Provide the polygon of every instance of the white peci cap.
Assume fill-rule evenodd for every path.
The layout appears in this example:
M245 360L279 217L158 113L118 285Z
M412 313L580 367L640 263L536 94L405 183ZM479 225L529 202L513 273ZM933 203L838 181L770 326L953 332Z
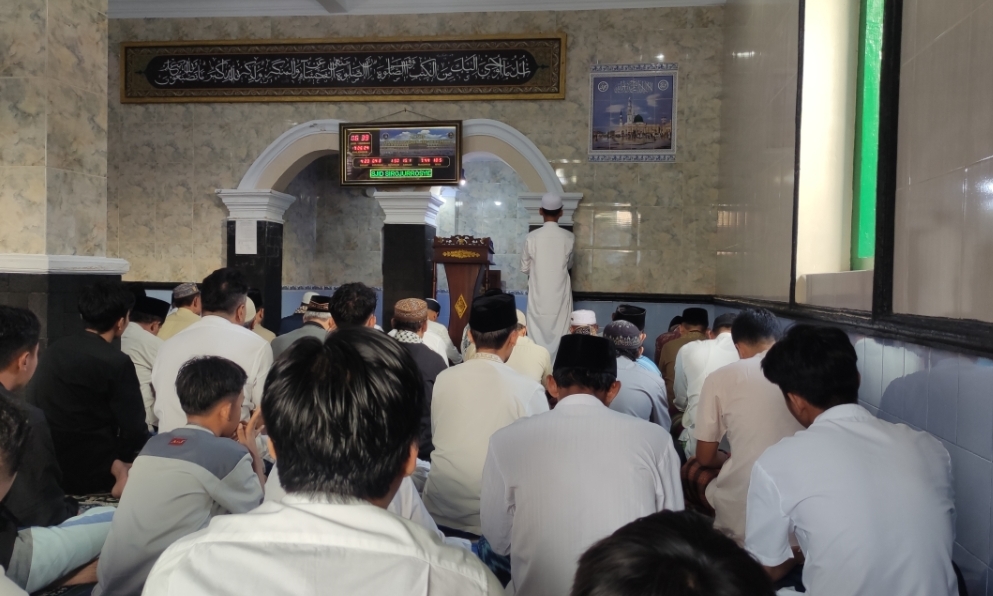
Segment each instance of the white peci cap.
M541 200L541 208L547 211L555 211L563 208L562 198L558 194L552 193L545 193Z
M301 301L301 305L305 306L309 305L310 302L313 297L318 295L318 292L309 291L304 293Z
M589 326L597 324L594 311L590 310L578 310L571 313L570 322L572 326Z
M246 307L245 318L244 323L248 323L252 321L255 317L257 313L254 303L251 298L247 298L245 303Z

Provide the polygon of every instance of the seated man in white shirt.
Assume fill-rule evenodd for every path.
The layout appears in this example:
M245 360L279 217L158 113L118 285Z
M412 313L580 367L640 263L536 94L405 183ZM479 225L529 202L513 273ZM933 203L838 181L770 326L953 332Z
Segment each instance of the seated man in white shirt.
M428 332L441 339L445 347L445 352L448 360L453 364L457 364L463 362L463 356L456 347L450 336L448 328L438 321L441 310L441 306L439 302L432 298L425 298L429 310L428 319Z
M683 346L677 354L675 365L674 394L673 398L675 407L683 412L682 423L683 429L679 437L686 457L693 457L696 452L696 440L694 436L696 413L701 391L705 380L714 371L739 360L739 354L732 338L732 325L736 317L735 313L727 313L717 317L714 321L712 332L713 339L691 342Z
M672 594L687 596L773 596L774 592L770 579L759 564L729 537L714 528L710 519L697 513L663 511L629 523L593 546L581 556L571 596L636 596Z
M603 336L612 342L617 351L617 377L621 384L620 390L616 398L609 403L612 410L640 418L658 424L668 432L671 426L665 385L661 376L653 373L638 365L637 361L643 354L642 342L645 336L635 325L625 320L618 320L607 325L604 329Z
M517 315L513 296L501 293L474 299L469 322L477 352L472 359L441 372L436 378L431 405L432 440L435 448L423 496L425 505L446 535L459 535L471 539L480 535L479 502L483 471L489 440L493 433L519 419L549 410L543 386L519 373L506 364L514 349L517 339Z
M207 529L175 543L159 559L147 580L144 595L239 596L246 594L328 594L412 596L497 596L503 593L499 582L471 552L444 545L435 533L386 511L404 479L415 468L419 422L424 396L415 363L401 344L372 329L354 326L337 330L323 343L313 338L303 338L282 355L267 378L262 409L273 451L278 456L280 481L288 494L279 502L268 502L248 514L217 517Z
M552 372L551 356L547 349L537 344L527 336L527 320L525 315L519 308L517 312L518 324L517 328L518 334L517 342L507 364L516 371L525 376L540 383L544 386L547 378ZM476 354L475 344L471 342L465 351L465 359L469 360Z
M167 302L150 297L138 296L131 314L128 325L121 337L121 351L128 355L135 366L146 414L146 421L149 431L154 431L158 421L153 408L155 398L151 380L152 369L160 348L164 341L157 336L171 306Z
M242 421L247 421L260 402L265 378L273 361L272 350L268 342L244 327L248 287L243 275L234 268L222 268L211 273L201 284L201 298L203 317L170 339L161 347L152 372L152 382L156 395L154 411L159 421L159 432L168 432L187 424L187 417L181 406L176 389L176 381L180 368L190 359L199 356L221 356L238 364L248 375L241 415Z
M855 349L841 329L796 325L767 354L761 366L766 377L780 388L792 415L805 429L767 449L753 466L747 502L746 547L776 580L804 558L803 583L810 596L874 596L885 594L908 596L955 596L958 592L952 562L955 510L950 456L940 442L929 434L880 420L858 404L860 380ZM794 534L800 551L790 544Z
M510 555L513 589L517 596L566 595L569 591L580 554L595 542L633 520L664 509L683 510L683 500L679 477L679 460L669 434L658 426L607 408L622 387L617 378L617 353L607 339L591 336L569 335L562 337L547 390L558 400L554 411L524 419L494 433L490 441L484 472L481 511L483 537L480 541L481 556L490 549L497 555Z

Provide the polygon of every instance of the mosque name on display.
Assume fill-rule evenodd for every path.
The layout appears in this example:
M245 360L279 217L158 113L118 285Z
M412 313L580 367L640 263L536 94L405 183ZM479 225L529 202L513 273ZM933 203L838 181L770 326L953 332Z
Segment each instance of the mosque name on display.
M128 43L121 45L125 60L121 94L124 101L205 101L258 96L260 100L277 96L313 97L371 99L370 95L390 97L413 95L434 99L445 99L437 96L479 96L483 98L504 94L525 97L557 97L564 92L564 35L543 37L406 42L332 43L325 44L280 42L248 45L217 42L187 42L170 44Z

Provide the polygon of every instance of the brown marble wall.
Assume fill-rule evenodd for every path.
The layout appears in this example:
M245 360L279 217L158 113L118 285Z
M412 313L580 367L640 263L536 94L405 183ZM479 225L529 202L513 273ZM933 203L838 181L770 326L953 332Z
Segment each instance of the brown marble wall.
M105 256L107 229L107 0L7 0L0 4L0 213L0 253L47 254Z
M723 6L681 8L558 12L441 14L428 15L116 20L110 22L108 253L131 261L130 280L175 280L200 278L223 263L225 209L213 189L234 187L263 149L291 126L314 119L372 120L406 108L433 118L490 118L506 122L529 136L555 168L567 191L586 195L576 215L577 263L572 276L577 291L707 293L714 291L723 34ZM564 101L384 102L120 105L118 43L143 40L313 38L547 32L562 31L568 35L567 93ZM594 63L653 62L659 54L680 65L678 164L591 164L586 158L589 111L589 66ZM375 282L379 269L375 247L379 236L366 230L361 238L347 235L327 239L317 250L335 250L336 259L305 261L283 264L287 283L339 283L349 276ZM304 200L287 212L287 243L294 228L301 231L300 247L318 242L320 226L334 225ZM356 208L370 206L361 217L369 218L370 230L382 224L376 203L360 194Z

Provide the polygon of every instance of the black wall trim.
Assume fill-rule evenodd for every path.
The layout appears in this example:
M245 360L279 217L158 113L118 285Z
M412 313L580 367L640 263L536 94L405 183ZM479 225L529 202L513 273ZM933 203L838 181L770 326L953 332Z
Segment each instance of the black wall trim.
M884 12L880 97L879 147L877 177L876 220L876 239L873 290L873 311L877 317L893 314L893 285L895 238L895 220L897 176L898 137L903 0L885 0Z
M799 218L799 204L801 137L804 63L805 15L805 0L800 0L799 4L797 86L796 100L795 131L794 178L792 224L791 270L789 290L789 305L796 305L796 289L798 248Z
M714 303L714 296L705 294L648 294L624 293L579 292L573 292L573 302L584 301L630 303L634 302L647 303L669 303L710 304Z
M574 301L585 301L623 303L679 303L722 306L735 309L752 308L766 308L778 316L799 322L836 325L852 332L876 338L896 340L934 348L983 356L993 356L993 324L978 321L908 315L884 315L875 317L867 311L830 308L743 297L690 294L622 294L583 292L575 292Z

